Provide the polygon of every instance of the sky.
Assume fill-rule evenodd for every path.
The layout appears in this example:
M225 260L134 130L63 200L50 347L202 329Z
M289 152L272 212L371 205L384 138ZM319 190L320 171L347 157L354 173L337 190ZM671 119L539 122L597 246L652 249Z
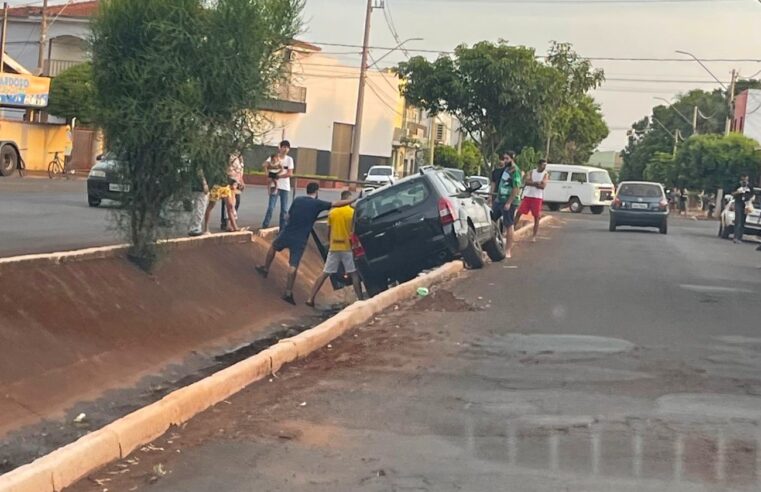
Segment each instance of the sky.
M504 39L513 44L529 46L544 54L553 40L571 42L579 54L588 57L664 58L689 58L675 53L677 49L691 52L700 58L759 60L755 62L706 62L707 67L728 84L733 67L745 78L756 74L761 67L761 2L754 0L410 0L385 0L385 10L375 9L372 17L371 46L392 47L397 45L385 18L390 14L400 39L424 38L405 45L413 49L450 50L461 43L472 44L479 41ZM611 134L600 146L600 150L621 150L626 144L626 132L633 122L649 114L652 107L663 102L656 97L669 100L679 93L695 88L710 90L720 87L696 62L594 61L595 66L604 69L608 80L593 96L601 106ZM362 43L365 0L306 0L303 39L312 42L357 45ZM323 46L324 51L334 52L346 63L359 65L359 53L350 53L354 48ZM395 52L382 61L383 66L404 60L404 53ZM385 54L384 50L376 49L371 52L376 58ZM433 57L437 54L412 53Z
M682 58L687 61L652 62L636 61L595 61L595 66L604 69L608 80L593 96L601 106L611 134L600 146L600 150L621 150L626 144L626 132L633 122L649 114L653 106L662 103L658 98L669 100L679 93L695 88L711 90L720 86L697 64L675 50L689 51L705 59L758 60L749 62L706 62L707 67L720 79L728 83L733 68L746 78L761 71L761 1L757 0L382 0L386 8L373 10L371 46L392 47L397 45L385 18L391 18L400 39L424 38L407 44L408 48L449 51L461 43L472 44L479 41L504 39L513 44L531 46L544 55L552 40L571 42L580 54L587 57L662 58ZM311 42L359 45L362 41L366 0L305 0L303 39ZM359 48L322 46L325 52L333 53L346 64L360 66ZM403 60L405 55L397 50L379 64L386 67ZM40 4L40 0L10 0L11 4ZM371 54L377 58L387 52L375 48ZM409 52L434 57L435 53Z

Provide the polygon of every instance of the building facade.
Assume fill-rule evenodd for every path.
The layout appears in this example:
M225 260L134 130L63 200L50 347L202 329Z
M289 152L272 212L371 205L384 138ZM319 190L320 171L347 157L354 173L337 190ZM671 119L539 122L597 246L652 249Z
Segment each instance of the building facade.
M736 97L734 115L732 125L732 131L740 133L761 143L761 90L757 89L750 89L743 92Z

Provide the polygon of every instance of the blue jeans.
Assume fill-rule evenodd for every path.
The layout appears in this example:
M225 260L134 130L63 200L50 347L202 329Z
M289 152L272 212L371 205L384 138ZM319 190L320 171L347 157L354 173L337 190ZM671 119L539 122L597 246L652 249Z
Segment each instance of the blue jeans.
M288 208L288 204L290 191L278 189L276 194L269 195L269 201L267 210L263 221L262 228L268 228L279 197L280 201L280 209L279 226L282 230L286 223L286 215Z

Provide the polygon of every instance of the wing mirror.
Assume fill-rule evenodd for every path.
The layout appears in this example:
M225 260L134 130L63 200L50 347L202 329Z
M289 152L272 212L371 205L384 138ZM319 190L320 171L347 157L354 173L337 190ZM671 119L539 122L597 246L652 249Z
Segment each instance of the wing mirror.
M476 180L472 180L468 182L467 190L471 193L475 193L476 192L482 188L482 184L480 181Z

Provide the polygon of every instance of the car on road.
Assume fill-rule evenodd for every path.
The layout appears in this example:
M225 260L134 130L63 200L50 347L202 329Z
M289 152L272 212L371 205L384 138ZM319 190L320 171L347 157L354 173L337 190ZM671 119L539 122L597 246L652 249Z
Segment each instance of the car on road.
M109 153L99 156L97 163L92 168L89 173L87 181L87 195L88 205L92 207L98 207L104 199L121 201L126 193L130 191L129 185L123 183L123 175L120 162L114 154Z
M462 258L470 268L480 268L484 266L483 250L493 262L505 259L505 245L500 221L492 221L490 209L485 200L476 194L479 184L466 185L442 169L428 168L362 198L356 202L354 231L352 245L358 268L369 293L374 295L388 288L391 283L410 280L426 269L435 267L455 258Z
M365 175L365 182L369 184L382 185L393 183L397 179L392 166L372 166Z
M544 191L544 202L550 210L555 211L566 205L572 213L582 213L585 207L589 207L593 214L602 214L606 206L609 206L615 193L615 187L608 173L605 169L586 166L559 164L549 164L545 167L549 177L547 185Z
M667 234L668 229L669 204L662 185L654 182L640 182L631 181L620 183L617 194L610 207L609 230L613 233L619 226L648 227L658 228L661 234Z
M751 202L746 204L746 219L744 229L744 234L761 236L761 188L754 188L753 192L754 196ZM721 213L719 220L720 223L718 235L722 238L727 239L734 235L735 217L735 202L730 194L725 197L725 205Z

